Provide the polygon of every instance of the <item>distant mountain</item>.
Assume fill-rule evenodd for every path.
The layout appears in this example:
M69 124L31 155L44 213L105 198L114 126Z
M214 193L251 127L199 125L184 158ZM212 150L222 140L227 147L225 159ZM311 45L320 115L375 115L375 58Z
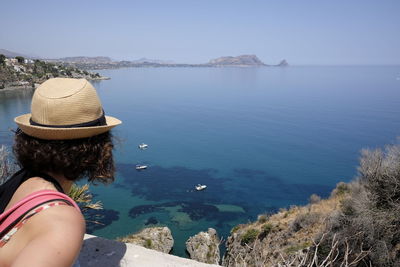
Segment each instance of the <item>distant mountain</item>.
M27 58L31 58L31 56L26 55L16 52L11 51L4 49L0 49L0 54L2 54L9 58L13 58L17 56L21 56Z
M59 61L69 63L75 63L94 64L99 64L110 63L114 61L111 58L102 56L91 57L81 56L76 56L74 57L67 57L56 59L53 60L55 61Z
M215 66L267 66L255 55L240 55L242 56L237 56L235 57L231 56L221 57L214 59L210 60L208 64Z
M130 61L133 63L139 63L137 64L147 63L164 64L175 64L175 62L170 60L163 60L153 59L143 58L139 58L141 59Z

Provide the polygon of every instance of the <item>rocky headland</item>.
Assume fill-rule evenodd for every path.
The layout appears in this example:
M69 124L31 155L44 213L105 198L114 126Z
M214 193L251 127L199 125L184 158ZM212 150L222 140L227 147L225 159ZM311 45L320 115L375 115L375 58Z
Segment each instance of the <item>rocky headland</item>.
M245 67L250 66L268 66L260 60L256 55L239 55L241 56L232 57L234 56L221 57L214 59L210 60L208 64L212 66L220 67L223 66L241 66Z
M189 254L191 259L201 262L212 264L219 264L220 260L220 251L219 247L220 243L220 239L218 238L216 230L210 227L207 232L201 232L196 235L189 238L186 242L186 249Z
M134 244L165 253L170 253L172 249L174 244L174 240L171 233L170 229L167 227L150 227L144 229L137 233L130 235L117 239L117 240L121 242Z
M242 55L238 56L229 56L213 59L206 63L199 64L181 63L175 63L172 61L167 61L142 58L138 60L129 61L125 60L121 61L115 61L107 57L72 57L56 59L47 59L46 61L69 66L85 69L106 69L125 68L132 67L136 68L149 67L284 67L288 66L287 60L283 60L279 63L275 65L269 65L264 63L255 55Z

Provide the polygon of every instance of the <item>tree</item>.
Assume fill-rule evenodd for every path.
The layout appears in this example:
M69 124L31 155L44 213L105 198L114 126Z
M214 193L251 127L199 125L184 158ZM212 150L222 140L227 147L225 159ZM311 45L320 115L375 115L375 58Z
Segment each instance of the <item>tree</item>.
M24 57L20 56L16 56L15 59L17 59L18 63L24 63L25 60Z
M6 59L5 55L1 54L0 55L0 65L5 65L5 59Z

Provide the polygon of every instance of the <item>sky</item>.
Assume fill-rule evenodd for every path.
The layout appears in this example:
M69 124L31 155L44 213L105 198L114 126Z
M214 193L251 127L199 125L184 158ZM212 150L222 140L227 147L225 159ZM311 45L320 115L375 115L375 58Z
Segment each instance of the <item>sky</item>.
M99 0L37 1L1 0L0 5L0 48L31 55L49 58L56 58L70 56L108 56L116 60L132 60L144 57L152 59L171 60L178 63L204 63L221 56L235 56L245 54L256 54L264 63L275 64L285 58L291 65L385 65L400 64L400 0L394 0L296 0L259 0L229 0L183 0L103 1Z

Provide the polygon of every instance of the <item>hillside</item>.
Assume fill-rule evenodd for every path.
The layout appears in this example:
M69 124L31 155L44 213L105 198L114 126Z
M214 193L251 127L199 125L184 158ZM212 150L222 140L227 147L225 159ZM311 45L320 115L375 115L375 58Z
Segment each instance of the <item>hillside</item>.
M30 58L29 56L16 52L5 49L1 49L0 47L0 56L1 54L4 55L6 57L10 58L14 58L18 56L21 56L25 58Z
M400 266L400 145L390 145L383 150L363 150L357 179L349 184L339 183L328 199L322 200L316 195L310 196L310 204L302 207L294 206L287 210L283 209L279 213L270 215L260 215L256 222L235 226L227 240L227 250L223 260L224 266L357 266Z
M242 56L238 56L234 57L233 56L221 57L217 58L209 61L209 64L215 66L267 66L255 55L240 55Z
M69 67L53 63L43 62L45 61L26 59L19 56L15 58L6 58L0 54L0 89L27 88L35 88L37 84L39 84L50 78L59 77L80 78L84 78L90 80L98 80L107 79L106 77L102 77L100 74L91 72L73 67Z
M52 60L50 59L46 59L47 62L52 62L50 61L59 62L73 63L90 64L99 64L110 63L114 61L111 58L102 56L92 57L78 56L76 57L66 57Z

